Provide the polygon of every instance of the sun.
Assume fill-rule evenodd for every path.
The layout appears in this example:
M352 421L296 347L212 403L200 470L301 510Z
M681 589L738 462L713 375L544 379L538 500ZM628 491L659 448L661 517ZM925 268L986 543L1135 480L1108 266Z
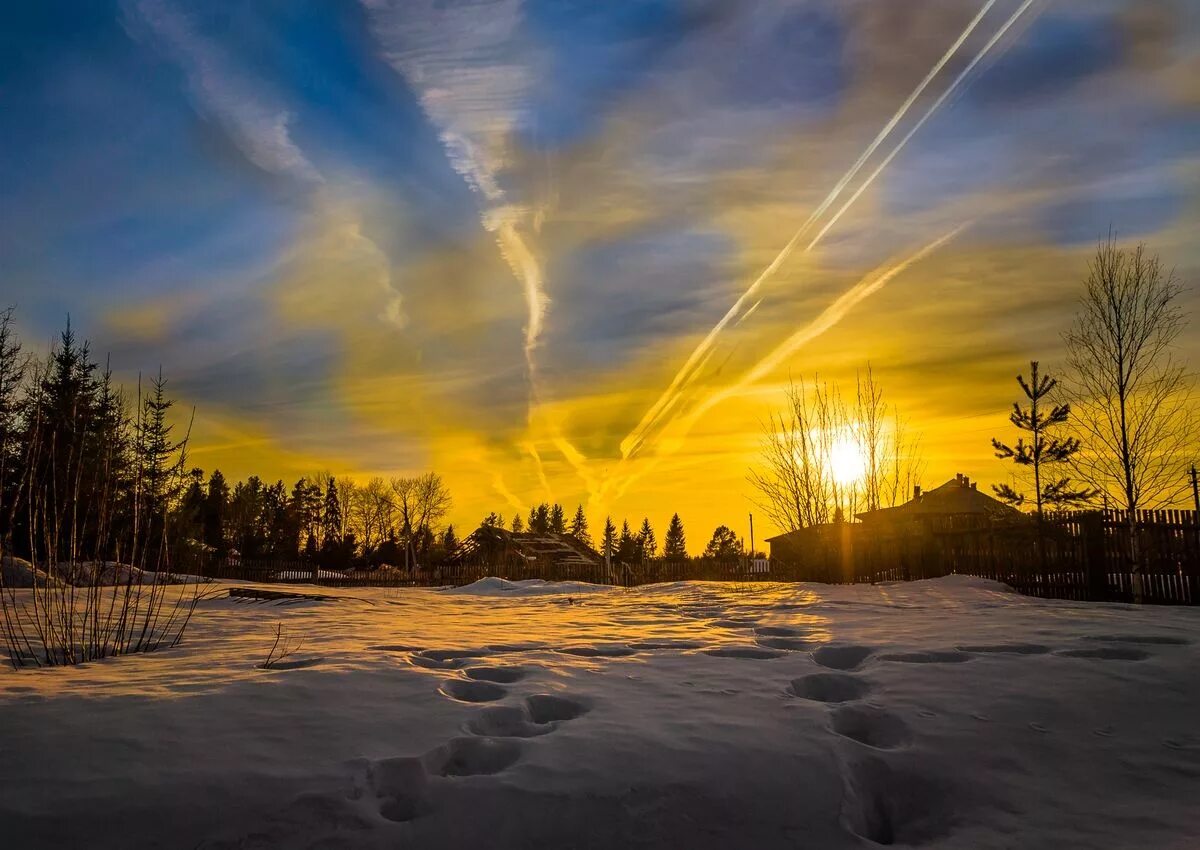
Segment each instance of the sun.
M858 483L864 478L867 464L860 442L851 428L845 428L836 435L829 449L828 465L834 481L839 485L846 486Z

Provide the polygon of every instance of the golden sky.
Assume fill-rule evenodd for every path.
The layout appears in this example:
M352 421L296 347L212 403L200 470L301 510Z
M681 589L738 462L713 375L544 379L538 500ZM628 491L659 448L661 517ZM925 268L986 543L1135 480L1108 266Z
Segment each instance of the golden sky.
M32 341L49 340L68 312L126 380L162 366L182 407L196 406L192 461L232 477L294 478L322 470L357 478L437 470L450 482L458 526L546 501L585 505L595 531L606 513L663 528L672 511L682 514L694 550L723 522L745 535L763 421L781 406L789 376L851 382L867 362L922 440L928 486L962 472L986 484L1007 478L988 442L1004 435L1017 375L1033 357L1055 369L1090 252L1110 227L1122 241L1144 240L1188 281L1200 270L1200 19L1186 0L888 2L659 0L616 4L509 0L365 0L332 8L134 0L62 15L40 7L20 14L2 69L4 151L0 278ZM1182 352L1197 363L1200 334L1190 333Z

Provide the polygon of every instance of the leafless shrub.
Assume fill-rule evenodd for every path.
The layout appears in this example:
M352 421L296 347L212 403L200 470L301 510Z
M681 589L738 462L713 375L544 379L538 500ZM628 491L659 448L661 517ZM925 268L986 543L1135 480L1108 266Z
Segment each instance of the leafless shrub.
M294 640L280 621L275 626L274 640L265 660L259 666L263 669L271 669L291 655L301 650L304 644L303 638Z

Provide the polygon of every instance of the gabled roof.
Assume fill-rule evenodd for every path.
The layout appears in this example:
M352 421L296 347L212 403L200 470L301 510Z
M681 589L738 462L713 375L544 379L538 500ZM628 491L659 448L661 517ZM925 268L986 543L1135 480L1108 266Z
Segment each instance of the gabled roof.
M998 521L1018 521L1025 516L1014 508L981 491L967 477L960 475L936 488L919 494L905 504L856 514L862 522L899 521L925 516L968 515L985 516Z
M481 526L461 543L447 559L452 563L459 563L483 555L514 557L541 564L596 566L602 563L603 559L599 553L570 534L549 532L544 533L514 532L492 526Z

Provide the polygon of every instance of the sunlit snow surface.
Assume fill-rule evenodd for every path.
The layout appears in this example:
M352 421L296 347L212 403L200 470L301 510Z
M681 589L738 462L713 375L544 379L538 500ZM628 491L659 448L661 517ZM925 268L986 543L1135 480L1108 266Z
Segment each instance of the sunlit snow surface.
M457 590L320 590L338 601L255 604L219 598L202 603L181 648L68 669L0 673L0 846L18 848L317 848L870 847L873 843L944 847L1199 847L1200 838L1200 610L1036 601L985 581L953 578L879 586L669 584L630 590L492 580ZM303 645L274 670L261 670L278 622Z

